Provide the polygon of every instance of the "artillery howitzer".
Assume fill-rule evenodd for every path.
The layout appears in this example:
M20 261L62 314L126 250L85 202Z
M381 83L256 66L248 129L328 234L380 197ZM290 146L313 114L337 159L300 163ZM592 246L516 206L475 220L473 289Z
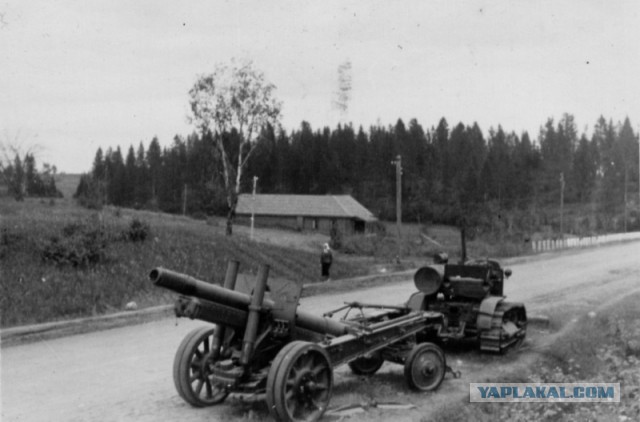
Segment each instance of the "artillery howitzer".
M440 313L403 306L372 305L353 302L320 317L297 309L301 288L298 283L276 280L267 283L269 266L261 266L253 286L246 288L236 286L238 263L232 260L228 266L223 288L188 276L160 268L154 269L149 278L157 285L181 294L175 304L176 315L209 322L216 325L195 329L185 337L179 347L174 360L173 375L175 386L181 397L191 405L199 407L220 404L230 393L257 395L264 394L270 412L275 419L283 421L314 421L319 419L328 407L332 391L334 367L347 363L355 374L372 375L387 361L403 364L405 378L410 388L423 391L435 390L441 383L447 370L445 357L440 347L425 340L436 337L444 322ZM369 315L359 312L358 316L349 318L350 310L372 308L377 311ZM345 316L340 321L332 318L337 312ZM238 290L249 290L249 295Z
M444 315L445 325L438 335L444 341L453 340L472 339L478 341L480 350L503 353L522 344L526 335L527 318L524 304L504 301L503 292L504 279L512 274L510 269L503 270L497 261L489 260L479 260L465 261L464 244L463 242L463 262L459 264L449 264L445 254L436 255L437 264L422 267L414 274L414 282L419 291L411 296L407 304L410 308L439 312Z

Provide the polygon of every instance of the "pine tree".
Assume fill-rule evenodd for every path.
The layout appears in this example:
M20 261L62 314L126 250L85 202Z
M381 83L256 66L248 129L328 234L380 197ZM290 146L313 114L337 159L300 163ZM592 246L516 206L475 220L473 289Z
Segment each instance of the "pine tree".
M450 162L448 145L449 139L449 128L446 120L443 116L439 122L437 127L434 132L435 162L434 162L437 172L438 200L442 202L447 202L447 196L451 179L449 173L452 167Z
M110 167L108 170L108 183L107 188L108 198L108 202L117 206L125 206L125 168L120 147L118 146L115 151L111 151L109 158Z
M25 192L25 176L23 164L18 154L16 154L14 160L13 164L10 169L10 180L9 191L12 196L18 201L24 200Z
M149 168L150 189L151 203L151 208L153 209L158 207L158 192L162 169L162 152L157 137L154 137L150 143L147 152L146 158Z
M134 194L134 203L141 207L147 206L151 196L150 182L149 175L149 171L145 155L145 149L143 143L140 141L135 158L135 174L134 181L135 179Z
M284 131L280 130L276 140L276 154L278 158L279 167L276 171L276 181L273 193L287 193L294 192L291 185L292 177L292 167L294 164L291 154L291 147L289 139L290 139Z
M628 231L628 226L630 202L630 197L636 193L636 188L632 194L630 191L631 180L638 181L638 148L636 140L636 136L633 131L629 118L627 117L619 129L618 142L616 148L620 157L621 167L622 191L622 204L624 215L624 231ZM637 189L637 184L633 184Z
M595 144L587 139L586 135L582 135L578 144L574 157L573 167L575 178L575 190L576 200L581 203L587 203L591 201L595 186L598 168L597 146L595 149Z
M501 126L499 126L497 131L490 129L489 134L487 158L484 166L482 179L485 186L485 192L488 198L495 200L499 209L508 204L510 199L507 187L508 179L511 173L509 164L510 160L510 150L507 138Z
M124 175L122 183L122 205L126 207L133 207L135 203L135 189L137 172L136 169L136 159L134 149L132 145L130 145L125 161L124 168Z
M96 179L103 182L106 176L105 171L105 166L102 148L98 148L94 160L92 168L92 176Z
M609 217L615 214L620 203L621 205L621 176L622 158L619 154L620 150L616 147L617 141L617 135L612 121L607 122L602 116L596 125L594 132L594 140L599 147L600 153L600 169L602 181L600 186L599 199L601 208Z

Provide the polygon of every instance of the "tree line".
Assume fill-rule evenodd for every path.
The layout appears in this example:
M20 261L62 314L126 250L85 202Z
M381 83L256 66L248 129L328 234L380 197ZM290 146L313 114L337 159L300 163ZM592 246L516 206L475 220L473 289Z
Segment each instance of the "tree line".
M26 197L62 197L62 193L57 188L55 183L56 167L45 163L40 171L37 169L36 160L33 153L27 153L21 158L20 153L15 153L13 160L8 159L0 161L0 174L9 195L19 201L23 200Z
M248 157L240 192L251 193L254 175L257 179L258 193L329 194L350 194L381 219L395 220L396 171L392 162L400 155L402 168L402 221L428 222L529 231L547 227L557 230L562 223L557 210L563 205L568 211L564 231L575 233L640 229L638 198L638 138L628 118L618 124L601 116L594 126L591 135L579 133L573 116L565 113L559 121L549 118L534 140L528 133L507 132L500 126L483 133L479 126L459 123L451 128L443 117L436 126L424 129L415 118L406 123L399 119L395 125L355 129L351 124L314 130L308 122L302 122L299 128L288 133L269 124L262 128L253 147L240 148L241 138L235 129L175 137L171 145L163 148L155 137L146 148L141 142L136 150L132 145L124 155L120 148L97 149L91 173L82 177L75 196L84 204L95 208L104 204L158 210L195 216L224 215L228 210L222 165L217 140L227 147L230 162L236 162L239 154Z

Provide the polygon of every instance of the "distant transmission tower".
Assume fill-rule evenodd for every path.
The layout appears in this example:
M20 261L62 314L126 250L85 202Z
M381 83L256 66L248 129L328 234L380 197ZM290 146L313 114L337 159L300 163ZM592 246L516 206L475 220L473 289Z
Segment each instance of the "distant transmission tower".
M338 111L340 123L345 124L348 120L348 108L351 97L352 83L352 63L348 60L338 66L338 89L335 95L335 99L333 102L334 108Z

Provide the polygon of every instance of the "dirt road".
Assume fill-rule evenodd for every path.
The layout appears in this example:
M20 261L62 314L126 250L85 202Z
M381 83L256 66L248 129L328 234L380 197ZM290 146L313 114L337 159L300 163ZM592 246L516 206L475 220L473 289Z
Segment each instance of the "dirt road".
M198 421L259 420L267 416L263 407L236 403L226 403L215 408L193 409L180 399L174 389L171 374L173 355L182 338L193 328L204 323L169 318L145 324L5 348L1 350L1 367L2 421L102 421ZM511 301L525 301L529 314L538 313L552 306L570 307L577 304L588 304L592 307L640 288L640 241L575 252L567 252L557 256L550 255L505 262L515 273L506 283L506 293ZM418 396L403 388L402 367L386 364L375 378L381 379L381 397L372 397L382 402L388 388L402 390L401 395L411 401L421 400L417 410L392 414L395 420L419 420L422 408L468 390L468 383L481 380L487 365L499 366L500 357L482 357L474 351L464 355L453 355L450 363L463 371L463 377L455 380L448 377L436 394ZM412 281L355 292L306 298L301 305L305 309L318 314L350 300L395 304L404 302L414 290ZM347 402L358 386L359 379L343 368L336 372L336 387L331 405ZM510 365L526 365L525 357L508 357ZM370 420L371 414L364 419L355 415L355 420Z

